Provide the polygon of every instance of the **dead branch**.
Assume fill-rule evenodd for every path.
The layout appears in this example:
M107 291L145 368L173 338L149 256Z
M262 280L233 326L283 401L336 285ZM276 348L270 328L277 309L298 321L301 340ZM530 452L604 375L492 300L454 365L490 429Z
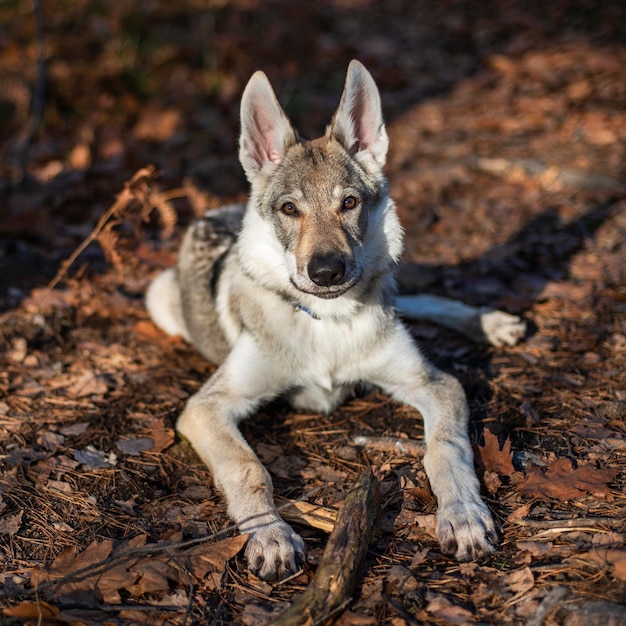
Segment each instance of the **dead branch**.
M392 437L356 436L352 440L355 445L373 450L385 452L397 452L403 455L416 456L416 457L423 456L426 451L426 447L424 443L416 440Z
M132 200L137 198L141 194L145 194L148 186L155 175L155 171L153 165L139 169L134 175L131 180L126 183L123 190L119 193L114 203L101 217L92 231L65 261L63 261L55 277L51 280L43 297L44 300L46 296L55 287L66 274L73 263L92 242L97 239L104 230L109 220L114 216L120 213Z
M369 469L355 483L338 514L336 523L320 561L312 582L302 595L272 623L278 626L292 626L303 625L310 626L329 623L334 619L349 600L360 576L369 541L370 532L377 515L379 502L378 483Z
M520 526L534 528L566 530L569 531L574 528L578 530L582 527L594 529L604 526L620 528L623 523L623 519L619 518L602 517L596 516L594 517L584 517L556 520L543 520L523 519L513 520L514 524Z

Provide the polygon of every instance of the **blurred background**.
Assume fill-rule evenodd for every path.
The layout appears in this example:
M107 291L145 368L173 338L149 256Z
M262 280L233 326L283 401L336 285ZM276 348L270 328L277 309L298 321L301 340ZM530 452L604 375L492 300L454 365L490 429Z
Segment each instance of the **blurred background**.
M476 257L514 237L529 220L564 199L528 197L520 204L518 190L498 190L491 201L483 199L482 175L526 179L553 176L556 183L614 192L625 178L626 40L626 6L621 0L497 1L324 0L320 1L182 0L175 2L72 0L4 0L0 5L0 275L0 305L14 306L32 285L45 283L107 208L124 183L139 167L154 164L162 188L178 188L184 181L218 200L245 197L246 184L237 159L238 101L251 72L262 68L269 76L284 107L304 137L319 136L337 106L348 62L357 57L370 69L380 88L391 137L389 176L407 233L407 260L454 264ZM188 201L177 202L185 224ZM446 206L454 221L445 227Z

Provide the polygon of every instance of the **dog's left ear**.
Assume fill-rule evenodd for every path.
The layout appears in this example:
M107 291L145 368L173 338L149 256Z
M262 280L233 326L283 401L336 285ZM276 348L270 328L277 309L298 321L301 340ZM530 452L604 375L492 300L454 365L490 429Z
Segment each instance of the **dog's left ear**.
M349 66L343 93L339 106L327 131L327 136L333 137L341 143L351 156L361 163L365 169L371 173L381 169L385 164L389 141L383 120L379 91L370 73L358 60L352 60Z

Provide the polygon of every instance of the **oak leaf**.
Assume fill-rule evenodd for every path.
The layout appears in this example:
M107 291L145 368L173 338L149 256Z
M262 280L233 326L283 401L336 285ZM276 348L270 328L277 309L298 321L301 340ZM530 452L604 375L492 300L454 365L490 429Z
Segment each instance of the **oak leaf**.
M561 500L570 500L582 497L587 494L591 494L599 498L604 498L611 492L608 483L612 481L619 471L607 468L599 469L589 465L580 465L574 469L571 462L568 458L561 458L556 460L545 473L537 467L529 470L526 479L516 487L519 492L531 496L543 498L553 498Z
M66 548L60 553L49 567L42 569L33 569L31 576L31 584L34 588L44 581L59 579L69 576L87 567L102 563L110 554L113 547L113 542L110 538L102 541L95 540L82 552L76 555L74 547ZM91 575L85 574L75 579L71 578L66 582L55 588L55 596L66 596L75 591L88 590L93 590L100 575L100 571Z
M494 472L502 476L510 476L514 471L512 460L513 456L510 439L508 437L500 449L498 437L489 430L484 430L484 446L477 446L478 450L479 458L486 472Z

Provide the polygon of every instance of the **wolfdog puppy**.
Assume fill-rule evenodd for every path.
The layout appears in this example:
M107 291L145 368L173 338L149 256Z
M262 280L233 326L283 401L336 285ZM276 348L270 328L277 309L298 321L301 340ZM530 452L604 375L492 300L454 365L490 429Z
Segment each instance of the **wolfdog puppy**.
M259 405L282 395L296 408L331 413L360 382L377 386L397 401L415 407L424 418L427 451L423 462L438 503L437 534L443 551L462 560L476 559L493 551L497 536L490 512L480 497L468 432L468 407L461 384L426 361L397 315L396 303L414 317L422 305L428 316L495 343L514 342L522 330L519 319L503 314L479 310L436 298L396 300L395 270L402 251L402 231L383 171L388 145L378 90L369 72L358 61L351 61L339 106L323 137L308 142L299 138L280 106L264 73L254 73L244 92L241 105L240 160L252 189L248 204L211 211L191 225L183 241L177 266L158 275L147 292L147 307L155 323L168 333L182 335L219 368L197 393L189 399L176 428L191 443L226 496L229 515L249 537L245 554L250 570L271 581L295 573L305 558L305 543L280 516L274 504L270 476L239 431L238 422L254 413Z

